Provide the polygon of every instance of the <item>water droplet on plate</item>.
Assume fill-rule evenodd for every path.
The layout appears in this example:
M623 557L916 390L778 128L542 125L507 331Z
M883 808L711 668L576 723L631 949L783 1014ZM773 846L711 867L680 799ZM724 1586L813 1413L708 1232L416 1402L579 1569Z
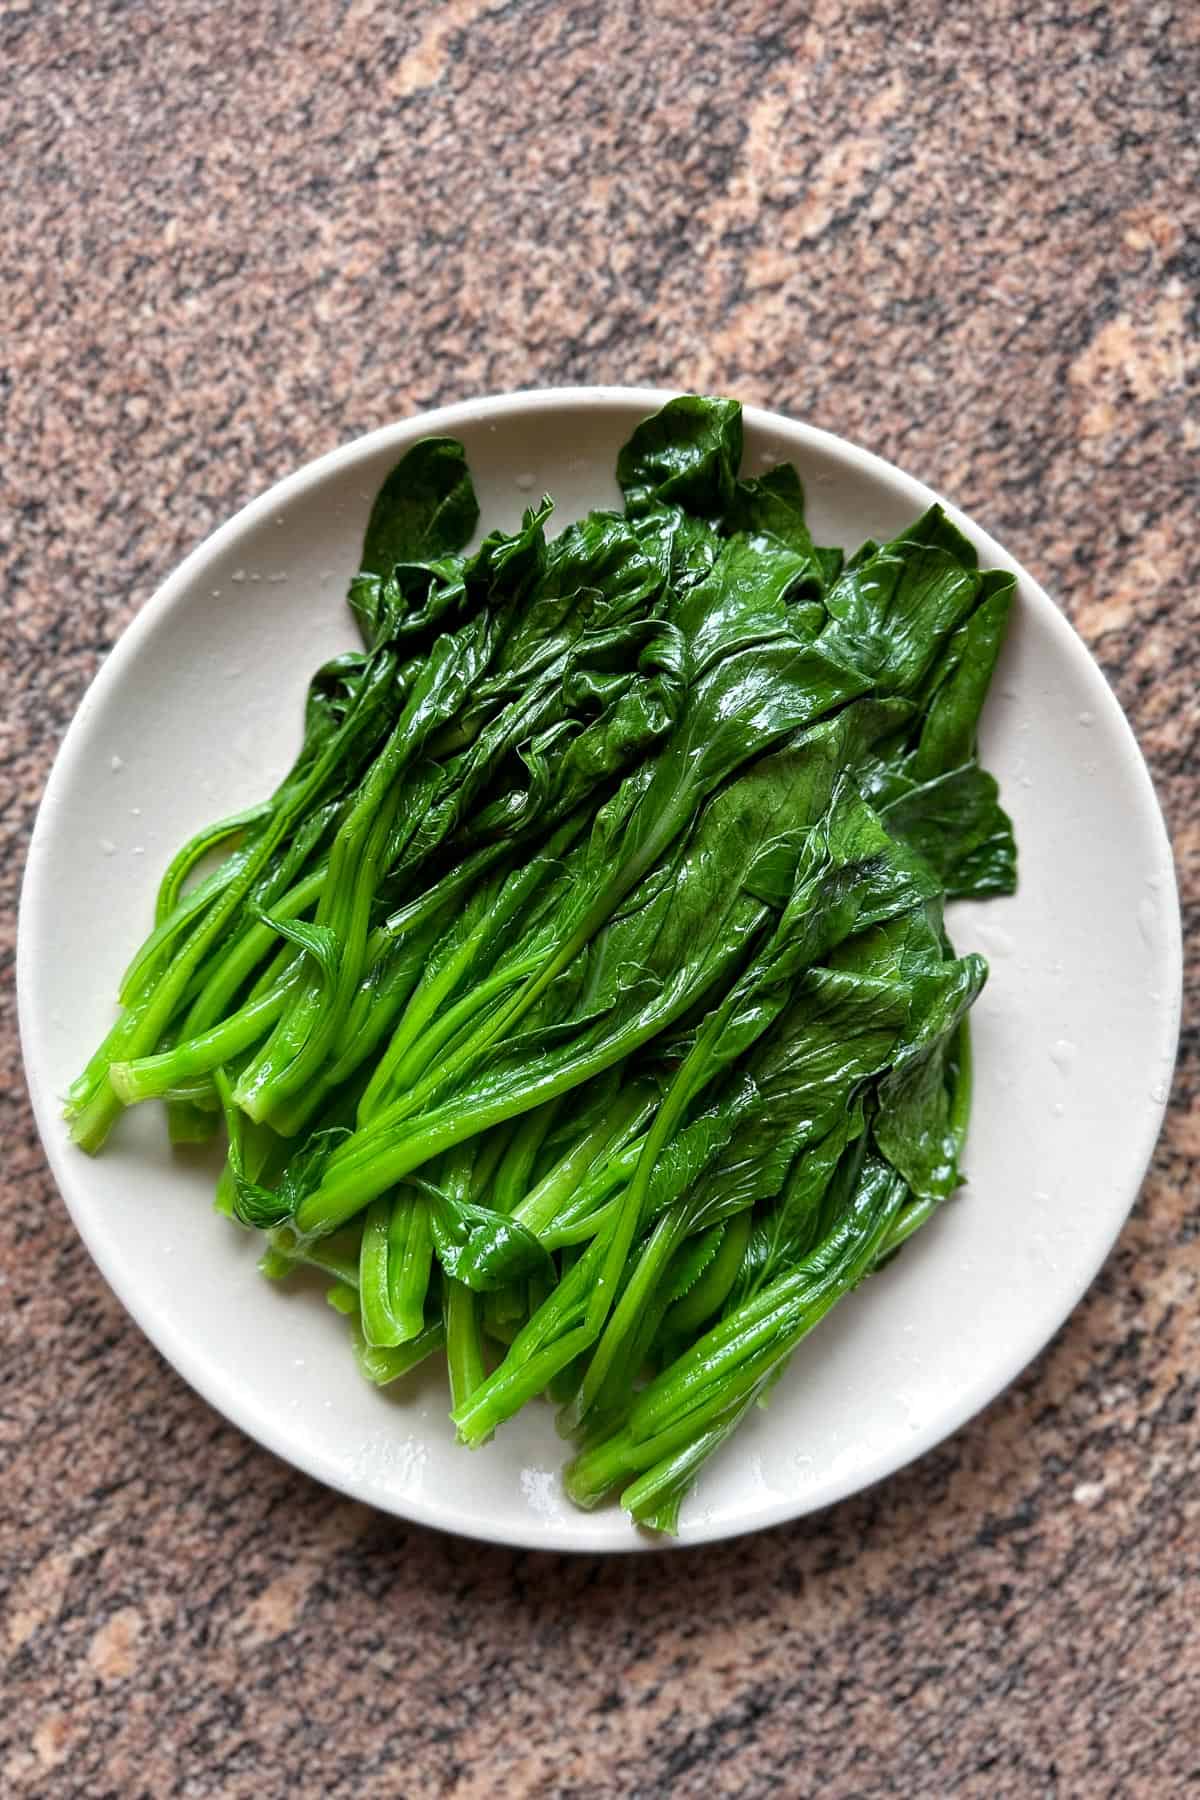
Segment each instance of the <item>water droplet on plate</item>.
M119 773L125 766L124 759L118 754L113 753L110 762L110 766L113 773Z
M1069 1040L1063 1038L1056 1041L1049 1050L1050 1059L1061 1072L1065 1075L1069 1073L1077 1052L1077 1046Z
M1085 728L1090 728L1095 722L1095 714L1089 710L1083 710L1078 716L1078 721L1081 726Z
M1169 1096L1169 1085L1164 1081L1159 1081L1150 1089L1150 1099L1157 1105L1165 1104Z
M242 583L246 578L246 574L244 569L238 568L231 573L230 579L236 583Z
M531 492L535 485L535 478L533 474L528 472L521 472L515 478L515 485L521 492Z
M99 847L104 855L109 856L115 854L117 846L112 840L102 837L99 841Z

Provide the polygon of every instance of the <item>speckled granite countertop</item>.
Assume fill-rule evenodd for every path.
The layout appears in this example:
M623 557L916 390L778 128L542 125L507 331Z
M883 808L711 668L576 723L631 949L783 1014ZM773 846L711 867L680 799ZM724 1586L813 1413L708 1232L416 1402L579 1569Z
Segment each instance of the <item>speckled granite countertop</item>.
M971 510L1045 581L1100 657L1142 739L1173 831L1191 922L1200 898L1200 812L1196 790L1200 425L1200 10L1176 0L914 0L899 9L847 0L564 4L546 0L68 3L11 2L0 15L2 536L4 565L3 877L14 898L26 832L54 749L100 657L179 556L247 498L316 452L429 403L518 386L610 380L731 390L839 430L924 476ZM9 987L4 987L0 1289L0 1790L42 1796L524 1795L1165 1796L1198 1782L1200 1430L1197 1041L1189 1023L1166 1134L1136 1212L1088 1298L1018 1386L935 1454L852 1503L754 1540L670 1558L590 1562L505 1553L394 1525L294 1474L218 1419L157 1357L102 1284L55 1197L25 1106Z

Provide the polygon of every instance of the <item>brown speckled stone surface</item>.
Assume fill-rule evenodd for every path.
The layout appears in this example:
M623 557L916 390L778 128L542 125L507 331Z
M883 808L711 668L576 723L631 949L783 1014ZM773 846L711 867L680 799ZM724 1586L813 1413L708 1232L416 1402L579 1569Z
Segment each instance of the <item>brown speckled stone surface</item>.
M972 511L1046 582L1097 653L1140 735L1174 834L1189 924L1200 901L1200 811L1196 788L1200 549L1200 10L1182 0L914 0L895 8L849 0L645 0L118 4L10 2L0 13L0 483L5 605L1 880L14 898L26 832L56 743L105 650L181 555L244 500L316 452L429 403L530 384L643 381L737 392L845 433L925 477ZM670 1558L602 1562L509 1554L397 1526L298 1477L216 1418L153 1353L90 1265L53 1190L25 1107L9 987L4 988L0 1244L0 1792L44 1796L740 1796L1164 1796L1200 1783L1200 1500L1197 1037L1190 1013L1167 1129L1136 1211L1088 1298L1013 1390L933 1455L850 1504L756 1539Z

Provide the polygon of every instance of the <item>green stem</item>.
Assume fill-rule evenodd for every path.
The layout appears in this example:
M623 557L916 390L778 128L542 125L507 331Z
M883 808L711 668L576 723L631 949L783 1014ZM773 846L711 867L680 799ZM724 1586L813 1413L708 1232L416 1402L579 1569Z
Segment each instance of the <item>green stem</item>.
M574 821L554 834L542 855L531 862L526 869L492 882L484 894L492 896L482 908L483 915L457 948L432 974L422 978L408 1005L367 1092L364 1119L379 1107L390 1086L409 1087L452 1033L443 1028L420 1054L416 1048L441 1007L451 998L488 947L507 935L509 926L546 879L554 858L577 834L580 826ZM533 964L519 966L512 979L521 979ZM474 1006L458 1019L473 1017L478 1008Z
M467 1140L456 1150L456 1155L465 1156L469 1153L467 1146L474 1143L476 1147L471 1162L468 1189L460 1196L481 1204L485 1202L495 1171L502 1159L511 1140L514 1128L511 1123L506 1123L489 1132L480 1134L477 1140Z
M388 956L371 960L369 942L365 956L366 968L356 995L349 1008L334 1046L334 1057L338 1060L355 1056L359 1043L366 1038L372 1051L386 1029L393 1026L419 981L426 962L444 928L444 922L434 919L391 948Z
M497 1370L454 1415L460 1440L472 1448L478 1448L491 1437L498 1423L516 1413L526 1402L542 1392L557 1374L592 1342L592 1335L584 1325L538 1350L515 1367L509 1368L509 1357L505 1357L500 1369L506 1371L502 1380L496 1380L501 1371Z
M522 1116L503 1157L498 1165L492 1185L490 1203L494 1210L511 1215L520 1201L526 1196L530 1175L545 1137L553 1125L561 1102L560 1097Z
M578 1053L575 1058L493 1097L472 1103L451 1102L411 1121L408 1131L387 1129L388 1143L377 1149L378 1137L366 1144L353 1137L331 1156L321 1186L303 1201L296 1220L304 1232L330 1230L354 1216L369 1200L431 1159L469 1137L569 1091L613 1066L667 1027L728 973L729 962L743 949L740 944L709 960L696 984L679 983L656 1014L649 1009L594 1048ZM636 1210L629 1205L614 1223L609 1260L593 1300L593 1317L597 1333L607 1316L642 1203L639 1195Z
M380 1197L367 1208L360 1244L358 1282L362 1336L367 1346L389 1348L399 1345L404 1339L392 1306L389 1273L393 1203L386 1197Z
M575 1504L586 1509L594 1508L617 1486L642 1471L678 1455L692 1443L697 1435L697 1426L691 1418L675 1423L650 1438L635 1439L627 1424L601 1442L585 1449L566 1466L563 1479L566 1492ZM718 1412L717 1419L734 1417L741 1411L736 1403L727 1403Z
M393 1058L390 1045L364 1092L360 1113L360 1122L384 1139L395 1124L415 1111L456 1073L456 1062L466 1064L472 1051L473 1040L457 1055L441 1059L432 1075L420 1080L441 1049L497 998L526 976L533 963L529 959L499 969L475 985L458 1002L447 1009L402 1056ZM399 1097L389 1103L386 1098L389 1089L400 1088Z
M598 1396L610 1371L621 1355L650 1302L666 1268L690 1222L687 1204L684 1200L660 1217L646 1242L631 1278L613 1309L590 1362L571 1413L571 1423L579 1424Z
M166 1094L199 1075L208 1074L259 1041L285 1009L295 978L288 978L225 1020L222 1024L179 1043L165 1052L129 1061L112 1063L110 1073L113 1089L123 1104L128 1105Z
M673 1304L663 1322L664 1334L678 1340L691 1334L715 1314L728 1295L736 1279L750 1234L752 1213L748 1208L729 1219L717 1256L689 1291Z
M223 1017L230 1002L263 959L279 941L279 935L271 925L255 920L241 930L228 947L218 958L185 1017L182 1034L191 1036L217 1022ZM301 917L319 896L328 871L322 866L297 884L272 907L272 916L285 920ZM286 945L285 949L292 961L297 953L294 946Z
M397 938L425 926L440 915L451 913L509 853L507 846L500 841L472 854L463 863L399 908L374 930L368 942L368 964L373 963L385 955Z
M676 1131L697 1092L716 1071L713 1051L742 992L740 982L709 1015L656 1113L635 1172L605 1233L609 1246L589 1304L588 1317L598 1334L614 1302L616 1291L643 1214L650 1179L662 1150ZM619 1329L615 1325L605 1332L579 1390L575 1416L581 1421L595 1398L637 1315L627 1306ZM669 1256L678 1238L664 1225L652 1240L656 1257ZM634 1305L640 1306L649 1296L650 1286L666 1262L655 1262L654 1255Z
M636 1440L654 1436L693 1413L698 1420L713 1398L734 1398L750 1380L765 1372L780 1355L787 1354L871 1267L908 1192L904 1179L891 1173L875 1180L818 1251L716 1325L640 1393L630 1414L629 1429Z
M450 1381L452 1414L465 1408L486 1378L479 1322L477 1298L474 1292L462 1282L446 1277L444 1284L444 1308L447 1360Z
M658 1096L650 1084L634 1083L620 1090L609 1113L576 1143L512 1211L513 1218L539 1237L553 1225L570 1223L575 1217L583 1216L607 1190L626 1179L624 1169L615 1168L615 1159L625 1153L626 1140L647 1121Z
M353 1344L355 1359L361 1372L373 1385L384 1386L398 1379L445 1347L445 1327L440 1319L423 1328L419 1335L403 1344L393 1347L368 1346L358 1328L353 1331Z
M191 923L235 879L241 860L235 855L177 903L169 914L160 920L142 944L123 974L118 989L118 1001L123 1006L131 1006L159 972L169 953L169 948L184 927Z
M389 1279L391 1310L399 1329L401 1342L418 1335L424 1325L424 1312L432 1268L433 1248L428 1205L422 1197L409 1190L397 1195L392 1207L392 1223L390 1240Z
M513 1415L527 1399L539 1392L595 1339L582 1324L598 1255L595 1245L564 1275L558 1286L516 1334L502 1362L471 1396L467 1404L454 1410L453 1418L464 1441L474 1445L486 1441L498 1426ZM559 1357L554 1354L566 1343L570 1352Z
M374 667L372 683L364 684L352 712L326 744L304 776L277 806L264 832L252 846L238 875L216 900L199 925L175 953L148 996L129 1009L110 1034L108 1054L113 1061L118 1048L125 1062L153 1052L201 962L220 938L283 839L343 761L357 731L372 719L379 692L394 674L395 660L389 651ZM122 1107L106 1070L84 1103L72 1108L72 1138L84 1149L93 1153L100 1148Z
M197 863L221 844L241 834L247 826L256 823L270 812L272 801L267 800L205 827L184 844L172 859L161 880L156 901L155 918L157 926L163 924L178 906L183 884Z
M620 1504L638 1523L673 1535L677 1531L680 1505L700 1468L733 1432L754 1404L761 1390L756 1387L714 1423L696 1434L691 1441L646 1469L621 1492Z
M375 779L385 759L381 755L365 785L374 797L374 813L356 805L335 840L316 915L316 924L333 929L339 952L336 974L331 983L321 970L296 994L273 1035L237 1085L236 1102L253 1117L270 1120L286 1100L316 1078L352 1000L361 972L371 905L379 875L384 847L399 798L398 784L380 798L374 793ZM357 842L365 831L365 844Z

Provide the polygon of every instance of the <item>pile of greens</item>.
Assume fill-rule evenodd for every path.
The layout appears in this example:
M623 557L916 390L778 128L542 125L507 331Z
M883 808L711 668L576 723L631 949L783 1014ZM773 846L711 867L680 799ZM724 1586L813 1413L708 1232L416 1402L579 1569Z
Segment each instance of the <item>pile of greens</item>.
M742 419L736 402L687 396L639 425L617 460L625 512L597 511L548 541L549 500L466 554L479 512L461 444L429 438L410 449L377 495L349 599L365 645L316 672L296 764L268 801L199 833L169 864L153 927L123 977L120 1018L68 1094L73 1137L94 1152L126 1104L161 1097L176 1143L229 1134L217 1206L267 1236L263 1273L281 1279L303 1263L325 1272L367 1378L385 1384L436 1353L445 1355L458 1436L477 1447L532 1397L550 1394L578 1451L564 1472L568 1494L587 1507L615 1491L637 1521L671 1532L690 1482L827 1311L915 1232L956 1188L971 1091L966 1015L987 974L979 956L955 957L942 922L946 897L1009 894L1016 883L1013 832L976 754L976 727L1011 608L1012 577L978 569L975 551L936 506L888 544L865 543L851 558L811 541L797 472L787 464L741 479Z

